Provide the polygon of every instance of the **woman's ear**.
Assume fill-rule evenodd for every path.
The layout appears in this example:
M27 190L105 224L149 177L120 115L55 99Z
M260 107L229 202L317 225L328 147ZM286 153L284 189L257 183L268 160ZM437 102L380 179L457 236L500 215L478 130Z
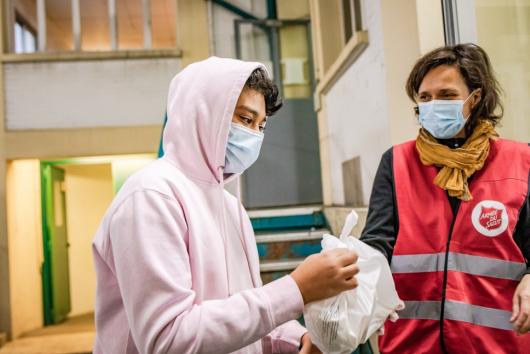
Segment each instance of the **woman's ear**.
M482 95L482 91L479 87L479 89L476 89L472 98L472 103L471 107L472 109L481 101Z

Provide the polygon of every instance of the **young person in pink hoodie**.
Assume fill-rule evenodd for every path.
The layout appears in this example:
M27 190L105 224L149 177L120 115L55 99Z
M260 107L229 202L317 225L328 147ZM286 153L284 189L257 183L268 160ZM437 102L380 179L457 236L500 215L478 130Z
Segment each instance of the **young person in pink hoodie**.
M356 254L343 250L310 256L291 274L265 285L261 283L258 255L251 223L239 200L223 190L225 183L236 178L258 158L266 119L281 107L276 87L267 76L266 70L262 64L214 57L188 66L173 79L170 85L167 110L168 120L163 136L164 156L130 177L121 189L104 217L93 242L93 252L97 275L96 320L97 335L94 350L94 354L149 353L311 353L314 348L304 328L295 321L301 314L305 303L329 297L356 287Z

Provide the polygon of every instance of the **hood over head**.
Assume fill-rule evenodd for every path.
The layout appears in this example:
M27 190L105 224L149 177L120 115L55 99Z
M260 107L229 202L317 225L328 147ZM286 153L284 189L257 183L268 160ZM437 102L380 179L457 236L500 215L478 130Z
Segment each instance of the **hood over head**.
M223 178L220 167L224 166L227 142L230 125L237 101L248 78L253 71L258 68L266 69L263 64L256 62L245 62L240 60L211 57L209 59L191 64L176 75L171 82L168 97L167 111L168 119L163 134L164 158L169 160L173 163L185 174L191 178L214 184L220 184Z

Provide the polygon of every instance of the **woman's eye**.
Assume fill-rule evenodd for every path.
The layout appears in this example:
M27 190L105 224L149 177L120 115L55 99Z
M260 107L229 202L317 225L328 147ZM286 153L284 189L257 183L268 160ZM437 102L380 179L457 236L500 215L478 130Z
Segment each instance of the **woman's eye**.
M260 124L259 128L260 132L264 132L266 130L266 126L261 126Z

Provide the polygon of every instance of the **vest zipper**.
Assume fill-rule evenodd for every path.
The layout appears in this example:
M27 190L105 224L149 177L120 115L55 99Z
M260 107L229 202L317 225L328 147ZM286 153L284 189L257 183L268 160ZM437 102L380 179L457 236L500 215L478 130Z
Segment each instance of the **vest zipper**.
M448 352L445 345L444 336L444 312L446 296L446 292L448 273L448 258L449 254L450 244L452 237L454 226L457 218L458 212L462 201L458 201L457 207L455 209L449 232L447 241L446 246L445 254L444 271L444 277L443 282L441 303L440 318L440 339L442 351L447 354Z

